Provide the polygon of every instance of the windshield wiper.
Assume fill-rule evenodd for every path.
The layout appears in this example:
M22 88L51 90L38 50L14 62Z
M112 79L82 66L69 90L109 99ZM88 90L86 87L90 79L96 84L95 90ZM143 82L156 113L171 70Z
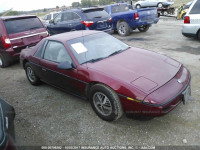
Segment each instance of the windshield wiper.
M106 57L102 57L100 58L93 59L83 62L82 64L90 62L93 63L101 60L105 58Z
M119 50L114 52L108 56L108 57L121 53L121 52L126 50L130 48L131 47L127 47L127 48L122 50L122 49Z

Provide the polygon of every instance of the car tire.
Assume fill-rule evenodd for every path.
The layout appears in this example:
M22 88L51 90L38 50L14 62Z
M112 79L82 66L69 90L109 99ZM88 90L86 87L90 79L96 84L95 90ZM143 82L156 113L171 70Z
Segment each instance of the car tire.
M198 40L200 41L200 29L197 35Z
M168 16L168 12L166 11L164 11L163 15L166 16Z
M36 86L37 85L38 85L42 82L40 80L36 75L30 64L30 63L27 62L25 65L25 71L28 79L31 84Z
M157 7L160 8L164 7L163 6L163 4L162 3L158 3Z
M140 9L141 7L140 3L139 5L138 3L136 6L136 9Z
M0 54L0 67L3 68L10 66L9 65L9 61L7 60L5 55L4 54Z
M148 31L150 26L141 26L143 27L138 27L138 29L140 32L144 32Z
M92 86L89 93L89 97L91 105L96 114L102 119L106 121L115 121L120 118L123 114L123 112L120 100L118 96L115 91L112 90L112 89L105 85L101 84L97 84L93 86Z
M130 27L125 21L121 21L123 22L118 22L117 27L118 34L121 36L128 36L130 33L131 32Z

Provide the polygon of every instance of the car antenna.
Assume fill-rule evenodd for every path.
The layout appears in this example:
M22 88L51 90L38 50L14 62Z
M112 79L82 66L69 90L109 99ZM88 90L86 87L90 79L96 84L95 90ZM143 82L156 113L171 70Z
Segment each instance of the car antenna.
M85 52L85 57L87 69L88 69L87 60L87 58L86 53L88 52ZM82 30L83 43L83 46L85 41L84 39L84 36L83 31L85 30Z

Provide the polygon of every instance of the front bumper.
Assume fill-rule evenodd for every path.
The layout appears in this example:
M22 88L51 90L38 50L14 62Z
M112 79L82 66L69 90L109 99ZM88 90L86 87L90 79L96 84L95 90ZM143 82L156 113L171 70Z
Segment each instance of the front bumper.
M184 98L183 93L190 85L191 77L189 71L187 72L187 76L183 83L181 83L181 84L177 82L177 78L178 80L184 69L187 69L183 67L182 67L175 77L163 86L147 96L144 101L131 101L127 100L127 97L119 95L124 111L129 114L141 115L155 117L161 116L166 114L173 110L176 107L182 102ZM146 99L153 99L153 97L159 101L159 99L162 99L162 102L158 103L159 102L153 103L146 102Z

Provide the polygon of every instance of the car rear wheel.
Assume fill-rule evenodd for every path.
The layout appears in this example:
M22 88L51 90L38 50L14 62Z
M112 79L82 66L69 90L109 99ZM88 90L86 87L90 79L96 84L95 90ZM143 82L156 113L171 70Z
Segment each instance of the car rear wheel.
M141 7L140 3L139 5L138 3L136 6L136 9L140 9Z
M120 22L119 22L117 26L117 30L119 35L122 36L126 36L130 34L130 28L128 24L124 21Z
M9 62L7 60L5 55L4 54L0 54L0 66L1 68L5 68L5 67L9 66Z
M140 26L142 27L138 27L138 30L141 32L145 32L149 30L149 26Z
M200 41L200 29L197 36L199 41Z
M27 77L29 81L32 85L39 85L41 83L40 80L36 75L30 64L31 63L26 63L25 66L25 70Z
M160 8L164 7L163 6L163 4L162 3L158 3L157 7L158 6Z
M102 119L108 121L114 121L120 118L123 114L122 106L121 105L118 95L110 88L102 84L97 84L93 86L92 85L89 96L92 107L96 114Z

